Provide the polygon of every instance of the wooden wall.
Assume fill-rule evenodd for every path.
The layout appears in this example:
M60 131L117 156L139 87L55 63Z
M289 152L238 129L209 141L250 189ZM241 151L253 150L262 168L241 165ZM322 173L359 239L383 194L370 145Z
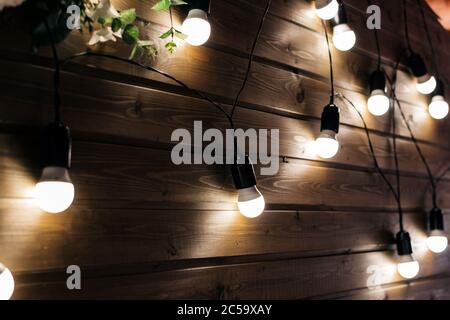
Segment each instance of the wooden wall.
M329 87L327 52L321 22L314 14L312 2L301 0L274 0L256 51L256 58L236 116L237 125L244 128L279 128L281 165L278 176L259 176L259 186L266 199L266 212L259 219L245 219L236 212L236 195L226 166L174 166L170 160L170 133L176 128L192 128L194 120L203 120L208 127L226 128L227 120L213 108L190 92L157 75L122 64L101 59L85 58L62 67L63 119L72 129L74 137L72 178L76 188L76 200L66 214L51 215L38 212L29 196L38 175L38 131L52 117L52 65L48 49L32 54L26 13L8 9L1 15L0 71L0 260L12 270L16 279L15 299L93 298L308 299L332 298L349 299L450 299L450 252L434 256L425 249L426 212L430 207L430 184L404 124L397 114L400 129L398 135L403 201L407 229L413 236L416 256L422 265L419 277L406 283L395 272L395 247L393 238L398 226L394 200L373 167L362 125L356 113L340 101L342 125L339 137L341 147L337 156L328 161L309 154L304 146L318 134L322 108L327 103ZM166 54L161 44L160 55L153 64L229 107L242 82L249 52L265 2L258 0L212 0L212 36L207 45L198 48L183 46L172 57ZM351 24L358 36L357 47L346 54L333 50L337 91L349 96L362 110L368 122L381 165L394 183L393 158L388 116L374 118L366 111L367 79L377 64L373 34L365 28L365 1L346 0ZM449 120L433 121L426 112L427 98L416 93L412 78L403 65L399 74L398 96L434 172L442 169L450 161ZM404 46L400 1L374 1L382 7L382 29L380 33L384 67L391 75L394 63ZM117 9L136 7L142 22L142 29L154 38L169 24L167 13L156 13L149 9L155 1L114 0ZM428 18L437 47L440 69L448 89L450 37L428 11ZM430 60L416 2L409 1L410 28L414 48ZM65 267L78 264L83 272L82 291L68 291L65 286ZM86 37L74 32L59 48L62 57L85 50ZM439 201L443 209L450 208L450 174L440 184ZM94 49L127 57L129 48L108 43ZM384 271L382 287L368 288L374 270L372 264Z

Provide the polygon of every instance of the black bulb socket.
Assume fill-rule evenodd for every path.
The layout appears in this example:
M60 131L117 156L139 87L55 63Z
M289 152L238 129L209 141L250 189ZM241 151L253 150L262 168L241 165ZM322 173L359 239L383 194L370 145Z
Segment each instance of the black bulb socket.
M397 249L398 255L402 256L405 255L410 255L413 253L411 243L411 239L409 233L405 231L401 231L397 233L396 238Z
M429 227L430 231L437 230L444 230L444 221L442 211L438 208L434 208L430 211L429 218Z
M210 13L211 1L209 0L187 0L187 5L183 5L179 6L179 7L187 17L188 12L191 10L198 9L203 11L207 13L208 17Z
M345 6L340 0L339 3L339 7L338 12L335 17L331 20L333 25L334 26L348 23L348 18Z
M407 59L407 63L411 71L416 78L419 78L424 76L427 75L428 71L423 59L422 58L419 54L412 52L411 52Z
M340 116L339 109L336 105L332 104L328 104L330 105L325 106L322 113L321 120L321 127L320 131L328 130L333 131L338 134L339 130Z
M244 163L239 163L236 161L231 167L231 171L234 183L236 189L243 189L255 186L256 184L256 177L253 166L248 156L245 156Z
M433 91L433 96L440 96L445 97L445 91L444 84L442 80L438 79L437 82L436 88L434 92Z
M72 142L69 128L61 123L52 123L44 127L42 136L41 149L41 164L42 168L49 167L63 167L69 169L71 164L71 152Z
M372 92L376 90L382 90L384 93L386 90L386 80L384 72L380 70L377 70L373 72L370 77L370 92Z

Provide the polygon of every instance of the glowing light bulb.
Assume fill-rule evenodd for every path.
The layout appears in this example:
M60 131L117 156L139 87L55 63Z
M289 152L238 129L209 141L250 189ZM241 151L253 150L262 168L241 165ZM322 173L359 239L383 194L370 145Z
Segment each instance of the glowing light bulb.
M339 149L339 142L336 140L334 131L327 130L323 130L325 131L322 131L318 138L316 139L315 144L316 153L322 158L327 159L334 157L337 153Z
M437 85L437 82L434 76L430 76L430 77L426 75L418 79L418 82L416 83L416 87L419 93L425 94L429 94L433 92L435 89Z
M397 266L398 273L404 278L406 279L410 279L415 277L419 272L420 268L419 263L411 256L413 255L403 255L405 256L400 256L400 260Z
M429 235L426 242L427 244L428 249L434 253L440 253L444 251L447 248L448 244L448 239L447 237L442 230L432 230Z
M316 0L316 9L315 9L317 16L324 20L329 20L335 17L338 12L339 6L337 0Z
M264 198L257 188L256 186L255 186L239 190L238 203L238 207L242 215L248 218L253 218L257 217L263 213L265 207L265 203Z
M390 101L383 90L374 90L368 100L368 109L371 114L375 116L380 116L385 114L389 109L390 105Z
M448 115L449 111L449 106L447 102L445 100L443 96L437 95L438 96L433 96L433 97L430 104L429 105L428 110L431 117L438 120L443 119Z
M34 197L39 207L44 211L51 213L59 213L69 208L73 201L74 197L74 187L70 179L69 174L67 169L62 167L45 167L43 170L40 181L36 185L34 191Z
M198 46L202 45L207 42L210 36L211 32L211 27L208 18L207 14L205 11L198 9L193 9L189 11L189 12L187 17L182 25L182 32L187 35L186 41L190 44L194 46Z
M14 285L15 287L14 279L10 270L0 263L0 300L9 300L11 297L14 291Z
M333 27L333 43L336 48L341 51L347 51L351 49L355 45L356 41L356 35L354 31L347 25L349 24L343 23L345 24L340 24Z

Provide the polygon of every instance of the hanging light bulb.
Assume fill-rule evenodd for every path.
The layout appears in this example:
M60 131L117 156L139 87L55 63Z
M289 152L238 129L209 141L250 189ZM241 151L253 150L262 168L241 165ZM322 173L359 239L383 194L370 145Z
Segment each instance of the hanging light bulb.
M9 269L5 267L1 262L0 265L0 300L9 300L11 297L14 291L14 279Z
M412 251L411 240L408 232L402 231L398 232L396 237L397 247L398 257L399 255L397 267L398 272L403 278L408 279L414 278L418 273L420 269L419 263L413 258Z
M210 1L200 0L189 2L189 11L187 16L182 25L182 32L187 35L186 41L190 44L194 46L200 46L207 42L210 36L211 32L211 26L209 22L208 17L210 6Z
M416 86L418 92L424 94L428 94L432 93L435 89L437 84L435 77L429 74L427 70L426 66L421 56L413 52L411 52L408 58L408 65L417 81Z
M373 72L370 78L370 95L368 99L368 109L371 114L375 116L380 116L385 114L389 109L390 101L386 94L386 83L385 74L381 70L377 70Z
M237 159L234 165L232 165L231 170L235 186L239 194L237 203L241 214L248 218L254 218L260 216L264 210L265 206L264 198L256 186L256 178L253 167L247 155L245 157L241 164Z
M45 128L43 137L42 150L42 166L43 168L41 177L34 190L34 197L39 207L44 211L51 213L58 213L67 209L73 201L74 197L74 187L70 179L68 169L70 168L71 148L71 140L69 128L59 123L52 123Z
M427 246L429 250L435 253L440 253L444 251L447 247L448 243L448 239L444 231L444 224L442 211L438 208L434 208L430 211L429 218L429 235L427 239Z
M356 35L354 31L349 27L347 15L345 7L343 3L339 3L339 9L337 14L333 20L333 43L336 48L341 51L347 51L353 48L356 42Z
M443 81L439 80L438 79L436 89L433 94L431 101L428 107L428 110L431 117L438 120L445 118L448 115L449 111L449 106L447 102L445 100L445 91Z
M315 3L315 9L317 16L324 20L329 20L335 17L338 12L339 6L337 0L316 0Z
M337 106L333 104L328 104L330 105L325 106L322 113L321 122L321 131L315 142L315 146L316 152L321 158L328 159L334 157L337 153L339 149L339 143L336 138L336 134L338 133L339 129L339 110Z

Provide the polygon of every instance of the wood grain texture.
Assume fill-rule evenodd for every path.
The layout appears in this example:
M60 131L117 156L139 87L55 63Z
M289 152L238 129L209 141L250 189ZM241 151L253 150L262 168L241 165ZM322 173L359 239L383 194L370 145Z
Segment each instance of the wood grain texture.
M204 127L226 128L227 122L216 110L189 91L154 73L98 58L81 59L63 66L62 85L63 115L73 132L73 166L70 172L76 189L74 205L63 215L50 215L40 212L31 199L31 191L39 175L38 128L51 119L52 65L49 48L40 48L37 55L32 55L29 19L30 12L9 9L0 15L0 260L13 270L16 281L15 299L371 299L449 299L448 278L449 253L434 256L426 250L426 212L430 207L430 184L403 122L397 113L402 202L405 212L405 226L412 236L415 256L422 266L418 279L405 283L395 272L394 235L398 228L396 203L380 177L374 171L361 121L354 111L338 99L341 110L340 151L334 159L322 160L308 154L306 146L318 133L323 105L328 101L329 89L328 63L322 23L314 14L312 1L274 0L257 46L255 60L236 114L238 127L280 129L280 172L274 176L260 176L257 165L258 185L266 200L266 212L257 220L245 219L236 212L236 194L227 166L188 165L174 166L170 159L170 133L177 128L192 128L193 120L204 120ZM261 0L212 0L212 37L205 46L196 48L182 44L172 57L165 52L164 41L158 41L160 54L155 60L139 59L179 78L223 105L227 111L242 82L250 49L264 4ZM377 64L372 32L365 27L365 1L346 0L351 25L359 35L356 47L347 54L332 50L338 91L354 101L366 118L381 165L391 181L395 181L389 116L375 118L366 112L367 78ZM401 63L398 92L407 117L434 172L439 172L449 164L449 121L432 121L426 112L427 98L416 93L413 78ZM373 0L383 9L381 38L384 69L392 77L392 67L404 46L400 1ZM156 39L168 26L169 18L166 12L153 12L150 7L157 1L113 0L118 9L135 7L140 18L139 27L145 37ZM409 25L413 47L431 62L415 0L408 0ZM448 84L449 67L444 63L448 58L449 34L444 32L431 13L426 12L434 41L442 45L438 58L444 80ZM58 47L62 57L85 50L88 36L74 33ZM71 264L80 264L83 274L82 291L67 291L65 268ZM439 203L444 210L450 208L450 179L448 174L439 185ZM127 57L131 48L119 43L95 46L94 50ZM380 286L372 289L374 268L384 272ZM175 25L180 26L182 18L175 10Z
M232 265L204 268L192 268L181 270L140 274L129 276L101 277L90 278L86 275L83 290L66 290L65 281L57 280L41 282L36 278L32 281L23 283L19 281L13 298L22 299L39 298L90 299L108 298L121 299L254 299L299 299L313 297L331 291L343 291L347 289L367 287L370 274L368 267L375 265L385 270L386 274L381 285L402 281L395 271L395 260L390 252L374 252L357 254L267 262ZM449 260L449 255L436 257L428 255L423 257L421 273L423 277L446 272ZM63 278L64 274L62 270L54 276Z

